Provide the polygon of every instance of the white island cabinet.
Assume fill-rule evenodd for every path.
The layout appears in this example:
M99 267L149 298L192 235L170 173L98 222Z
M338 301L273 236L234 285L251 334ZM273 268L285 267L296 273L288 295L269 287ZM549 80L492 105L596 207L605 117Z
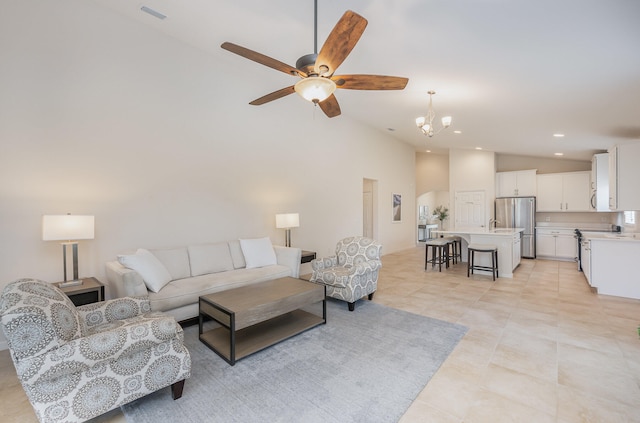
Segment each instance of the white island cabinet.
M480 244L490 244L498 246L498 269L500 278L512 278L514 269L518 266L521 260L521 238L524 228L501 228L494 230L481 229L467 229L444 231L434 231L439 236L456 235L461 237L465 242L462 243L462 261L468 261L467 248L469 243ZM475 263L485 266L491 266L491 259L489 254L476 254L475 259Z
M616 237L612 235L599 238L590 238L590 285L597 289L598 294L602 294L636 299L640 299L640 278L635 266L640 256L640 239L632 237Z

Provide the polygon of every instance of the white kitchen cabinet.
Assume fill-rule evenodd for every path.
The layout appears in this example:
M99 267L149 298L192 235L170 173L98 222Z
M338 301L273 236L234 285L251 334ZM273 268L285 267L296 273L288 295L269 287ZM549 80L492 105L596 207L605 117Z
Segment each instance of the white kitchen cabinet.
M581 255L580 253L581 261L581 267L584 275L588 282L590 286L594 286L591 281L591 259L590 240L583 239L580 246L581 250Z
M596 288L599 294L610 295L636 299L640 299L640 279L635 265L640 255L640 241L600 238L594 238L590 240L591 256L591 285Z
M536 256L540 258L549 258L559 260L576 260L577 256L577 241L575 238L573 230L568 229L536 228Z
M537 211L542 212L575 212L590 211L590 182L591 172L585 171L583 172L573 172L537 175Z
M518 233L513 235L512 257L513 263L513 268L517 267L520 264L522 255L522 246L521 241L522 237L522 233Z
M640 144L620 144L609 150L609 209L619 211L640 210L640 191L638 188L638 181L640 181L640 167L638 163L640 159Z
M536 196L537 187L536 174L536 169L528 170L505 172L496 172L496 197L517 197Z
M593 156L592 161L591 188L591 208L597 211L609 211L609 153L601 153Z

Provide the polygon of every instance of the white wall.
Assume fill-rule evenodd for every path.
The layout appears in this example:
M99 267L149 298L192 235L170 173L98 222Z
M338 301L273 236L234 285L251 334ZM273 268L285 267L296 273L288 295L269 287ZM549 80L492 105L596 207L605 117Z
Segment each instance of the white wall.
M495 196L495 153L483 151L451 149L449 153L450 173L450 216L455 216L455 193L462 191L485 191L485 219L488 225L488 220L493 217L494 202Z
M80 242L80 277L92 275L106 283L104 263L119 253L141 247L166 247L246 237L270 236L275 243L284 244L284 232L275 228L275 213L300 212L300 227L292 230L292 245L324 254L332 253L339 238L362 233L362 178L376 179L380 193L378 234L385 254L413 246L415 215L415 154L411 147L351 121L347 114L330 120L313 106L294 95L260 107L248 106L248 101L278 87L259 86L254 67L237 68L222 49L218 56L209 55L92 4L77 0L47 1L23 0L3 2L0 18L0 270L0 288L16 278L33 277L54 281L62 279L60 245L40 239L42 214L93 214L96 222L95 240ZM403 193L403 223L391 224L391 192Z

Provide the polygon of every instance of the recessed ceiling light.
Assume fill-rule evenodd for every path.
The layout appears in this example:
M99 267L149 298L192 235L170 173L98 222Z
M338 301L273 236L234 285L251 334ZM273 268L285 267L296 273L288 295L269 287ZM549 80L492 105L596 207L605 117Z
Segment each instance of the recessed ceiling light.
M475 147L476 150L482 150L482 147Z
M561 138L565 136L564 134L560 133L554 133L553 136L557 138Z
M554 153L555 156L563 156L563 153L561 153L557 152L559 153Z
M426 153L430 153L432 151L430 150L425 150Z
M457 130L452 131L456 134L460 134L463 132L459 130Z

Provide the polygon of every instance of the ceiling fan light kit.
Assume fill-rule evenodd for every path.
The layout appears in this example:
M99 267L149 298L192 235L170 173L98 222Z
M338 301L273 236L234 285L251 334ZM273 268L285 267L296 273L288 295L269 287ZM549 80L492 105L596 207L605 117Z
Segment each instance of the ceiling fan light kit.
M429 107L427 115L416 118L415 122L417 127L421 130L424 135L431 137L438 133L442 130L447 128L451 125L452 121L452 116L445 116L441 118L442 127L436 131L435 131L433 122L435 118L435 113L433 109L432 101L432 97L436 92L431 90L432 91L428 91L429 97Z
M332 95L336 88L336 84L331 79L315 76L310 76L297 82L294 86L295 91L303 98L316 104L325 100Z
M220 46L226 50L276 70L298 77L303 78L292 86L283 88L263 96L251 102L250 105L261 105L296 92L302 97L320 107L327 117L331 118L341 114L340 107L336 98L333 94L337 88L356 90L403 90L408 82L408 78L391 76L357 74L333 76L336 69L344 61L356 44L367 26L367 20L353 11L347 10L332 30L318 54L317 47L317 0L315 0L314 19L314 53L303 56L297 60L295 68L270 57L229 42L225 42Z

